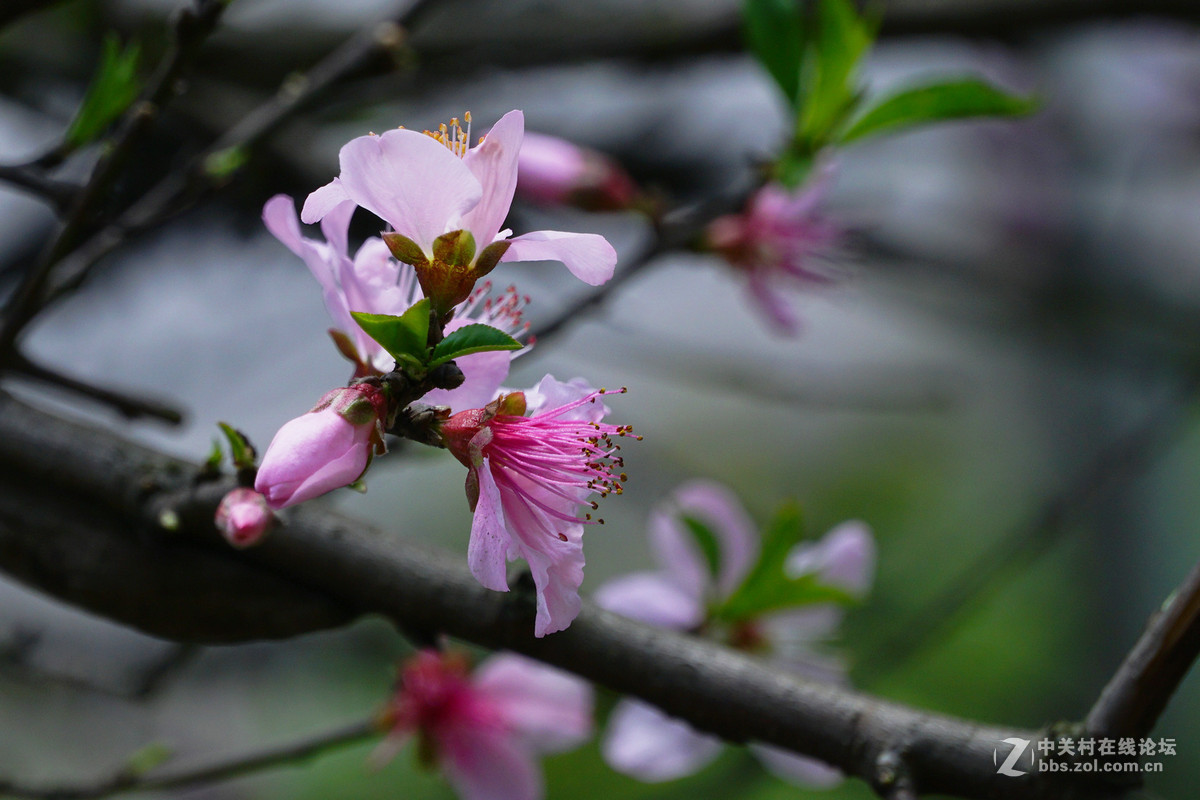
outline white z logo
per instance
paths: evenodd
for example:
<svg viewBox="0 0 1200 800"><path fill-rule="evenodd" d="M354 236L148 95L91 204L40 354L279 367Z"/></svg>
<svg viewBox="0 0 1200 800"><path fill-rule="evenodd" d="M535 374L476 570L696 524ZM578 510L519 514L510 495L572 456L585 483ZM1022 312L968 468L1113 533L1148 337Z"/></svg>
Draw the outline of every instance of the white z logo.
<svg viewBox="0 0 1200 800"><path fill-rule="evenodd" d="M1002 740L1005 743L1012 745L1012 749L1006 759L998 768L997 773L1007 776L1017 777L1027 774L1022 770L1018 770L1013 768L1030 744L1028 740L1013 737ZM994 764L999 754L994 751Z"/></svg>

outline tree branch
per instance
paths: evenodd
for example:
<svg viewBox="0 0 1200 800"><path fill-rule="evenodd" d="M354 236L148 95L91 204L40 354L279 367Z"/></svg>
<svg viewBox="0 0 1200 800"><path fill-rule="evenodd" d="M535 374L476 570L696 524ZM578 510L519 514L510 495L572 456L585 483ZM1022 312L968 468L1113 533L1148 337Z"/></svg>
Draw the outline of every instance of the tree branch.
<svg viewBox="0 0 1200 800"><path fill-rule="evenodd" d="M1117 797L1119 792L1089 775L1005 777L996 773L993 757L998 741L1008 737L1037 738L1036 732L995 728L917 710L833 686L807 682L779 672L757 660L697 638L653 628L603 611L588 603L568 630L539 639L532 636L535 599L526 589L503 594L484 589L472 578L463 560L319 509L299 508L285 516L286 526L255 548L234 552L212 527L213 508L231 483L194 483L197 468L124 441L113 434L55 418L0 395L0 465L21 480L0 487L0 566L26 581L97 612L170 638L232 641L316 627L311 611L341 609L343 614L380 613L402 625L444 632L486 647L521 652L653 704L703 730L733 741L762 741L820 758L883 789L893 771L884 755L901 752L919 791L977 798ZM244 580L213 583L214 570L241 570ZM90 552L65 560L85 535L93 542ZM246 611L251 601L270 610L270 620ZM227 601L213 605L214 593Z"/></svg>
<svg viewBox="0 0 1200 800"><path fill-rule="evenodd" d="M337 749L362 742L381 733L373 718L294 742L199 767L186 769L152 770L145 774L122 771L109 778L89 785L48 787L27 786L0 779L0 795L37 800L90 800L133 791L161 791L191 788L231 779L278 766L295 765Z"/></svg>
<svg viewBox="0 0 1200 800"><path fill-rule="evenodd" d="M1102 692L1085 721L1089 735L1101 736L1142 738L1152 730L1171 697L1200 654L1200 564L1196 564L1177 590L1150 619L1145 631Z"/></svg>
<svg viewBox="0 0 1200 800"><path fill-rule="evenodd" d="M183 414L177 409L158 401L141 396L137 397L88 383L31 362L23 355L18 353L9 361L8 370L12 373L42 383L59 388L80 396L109 406L128 419L148 417L173 425L179 425L183 420Z"/></svg>
<svg viewBox="0 0 1200 800"><path fill-rule="evenodd" d="M195 0L195 8L183 8L176 17L172 46L140 98L126 113L111 139L106 153L97 164L87 182L74 197L58 235L51 241L36 264L27 272L5 306L0 331L0 364L15 352L15 344L21 331L42 307L39 301L54 266L77 245L92 224L96 206L119 176L125 164L157 117L162 106L176 90L179 78L191 64L199 47L215 27L226 5L222 0Z"/></svg>
<svg viewBox="0 0 1200 800"><path fill-rule="evenodd" d="M60 4L64 0L7 0L0 7L0 30L21 17L21 16Z"/></svg>
<svg viewBox="0 0 1200 800"><path fill-rule="evenodd" d="M216 187L224 177L212 168L215 158L254 146L272 133L296 111L382 53L394 53L406 38L398 23L386 22L365 28L323 59L306 75L289 78L269 101L247 116L192 161L190 168L169 174L120 215L78 244L72 243L95 198L112 177L111 170L97 167L56 241L21 282L6 306L0 331L0 365L19 374L56 385L112 407L125 416L153 416L175 424L182 419L178 411L157 403L140 401L103 388L91 386L30 363L14 347L22 328L45 306L78 286L100 259L124 242L129 234L152 227L196 200L204 191ZM163 93L186 63L183 54L187 48L180 44L148 91L149 100L161 103L167 98ZM181 38L187 30L189 47L197 47L204 32L195 22L179 23ZM423 0L407 8L403 19L413 19L427 7L429 0ZM136 130L116 136L128 148ZM142 114L136 120L148 121L152 115ZM212 8L210 3L201 2L200 9ZM216 18L207 19L206 24L216 25ZM142 107L154 107L148 100Z"/></svg>
<svg viewBox="0 0 1200 800"><path fill-rule="evenodd" d="M80 285L97 262L122 244L130 234L149 229L191 206L206 192L220 185L228 177L213 167L216 159L251 148L271 135L293 115L321 95L383 54L394 54L405 45L406 35L401 25L419 15L428 4L428 0L411 5L399 21L376 23L357 33L315 65L307 74L291 76L282 83L274 96L231 128L193 160L188 167L167 175L115 219L96 232L65 258L55 271L54 279L43 286L37 301L38 307L46 306Z"/></svg>
<svg viewBox="0 0 1200 800"><path fill-rule="evenodd" d="M25 189L50 203L58 214L62 214L68 210L81 187L69 182L61 181L48 177L35 167L25 164L0 165L0 181Z"/></svg>
<svg viewBox="0 0 1200 800"><path fill-rule="evenodd" d="M662 216L661 220L655 220L655 238L652 244L634 259L626 261L610 280L600 287L569 303L551 318L538 326L530 333L530 338L542 342L559 334L585 314L603 305L623 284L643 271L662 255L689 246L702 234L708 223L720 216L741 208L750 194L750 190L718 198L713 201L676 209Z"/></svg>

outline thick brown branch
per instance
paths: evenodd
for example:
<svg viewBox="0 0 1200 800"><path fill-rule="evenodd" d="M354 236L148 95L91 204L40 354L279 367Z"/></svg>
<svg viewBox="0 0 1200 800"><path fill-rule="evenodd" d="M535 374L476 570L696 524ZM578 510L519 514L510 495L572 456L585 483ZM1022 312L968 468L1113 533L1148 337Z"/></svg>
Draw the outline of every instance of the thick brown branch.
<svg viewBox="0 0 1200 800"><path fill-rule="evenodd" d="M994 728L919 711L840 688L801 681L752 659L700 639L652 628L587 605L568 630L541 639L533 638L534 596L521 588L506 595L481 588L460 559L321 510L299 509L286 517L286 526L255 548L234 552L221 541L211 525L213 508L226 486L193 483L195 468L128 443L115 435L64 422L0 396L0 467L22 478L18 486L1 486L0 566L27 581L108 616L175 638L205 638L287 634L286 606L295 603L291 628L318 627L306 617L326 598L327 608L380 613L406 626L443 632L481 645L524 653L654 704L702 729L733 741L763 741L818 757L887 791L892 770L883 756L903 752L905 766L919 790L975 798L1116 797L1116 791L1033 773L1018 779L997 775L993 759L998 742L1007 737L1036 738L1035 732ZM248 621L243 592L273 611L274 620ZM211 575L244 569L247 580L213 583ZM62 560L90 532L93 551ZM260 588L247 581L252 573L272 583ZM92 593L77 592L80 581L91 581ZM210 614L197 615L196 605L208 605ZM229 601L211 606L214 592ZM122 594L127 602L115 602L108 592Z"/></svg>
<svg viewBox="0 0 1200 800"><path fill-rule="evenodd" d="M1200 655L1200 563L1191 570L1181 586L1149 621L1145 631L1108 684L1088 716L1086 723L1089 734L1097 736L1141 738L1150 732L1180 683Z"/></svg>

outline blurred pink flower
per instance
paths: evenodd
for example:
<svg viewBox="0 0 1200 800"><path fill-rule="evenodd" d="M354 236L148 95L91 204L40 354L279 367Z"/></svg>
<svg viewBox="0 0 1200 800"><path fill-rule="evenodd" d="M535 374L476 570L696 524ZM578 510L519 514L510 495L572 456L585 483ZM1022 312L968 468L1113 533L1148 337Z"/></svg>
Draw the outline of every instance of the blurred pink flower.
<svg viewBox="0 0 1200 800"><path fill-rule="evenodd" d="M386 221L395 232L412 241L429 261L435 261L434 240L444 234L462 229L473 234L476 260L491 243L507 242L501 261L559 261L584 282L597 286L612 277L617 254L601 235L550 231L538 231L510 238L510 230L502 230L517 184L518 157L524 134L524 115L515 109L502 117L476 147L470 147L469 134L455 126L440 133L423 133L402 129L355 138L340 149L340 177L309 195L300 214L304 222L317 222L350 200Z"/></svg>
<svg viewBox="0 0 1200 800"><path fill-rule="evenodd" d="M681 486L667 502L652 512L649 538L661 571L636 573L609 581L600 587L592 598L605 609L664 628L698 631L709 624L707 609L735 592L758 558L759 540L752 522L735 497L722 485L699 481ZM622 699L610 717L602 748L605 759L614 769L647 782L670 780L697 772L717 756L722 743L638 700ZM844 668L838 660L815 651L813 646L834 632L842 619L842 609L830 603L771 613L756 619L738 621L723 632L728 645L762 653L778 664L814 680L844 682ZM862 522L847 522L832 529L819 542L798 545L788 554L784 569L790 577L816 573L822 582L860 596L868 590L874 571L875 549L870 531ZM841 773L826 764L770 746L752 743L749 747L769 771L796 784L813 787L831 786L841 781ZM721 569L715 577L683 519L697 519L716 536Z"/></svg>
<svg viewBox="0 0 1200 800"><path fill-rule="evenodd" d="M229 543L238 548L250 547L260 541L273 525L274 516L264 496L253 489L239 487L228 492L221 501L215 513L215 525Z"/></svg>
<svg viewBox="0 0 1200 800"><path fill-rule="evenodd" d="M352 319L350 311L399 316L424 296L411 266L398 263L380 238L368 237L352 259L348 257L347 231L355 205L348 201L331 210L320 222L327 242L304 238L292 198L279 194L264 204L263 219L271 233L305 262L322 288L325 304L338 330L350 339L356 359L370 368L359 372L384 373L393 369L393 358ZM476 353L455 359L466 380L455 390L433 390L424 399L426 403L446 405L456 409L478 407L492 400L508 375L511 359L525 350ZM454 317L445 327L446 334L471 323L482 323L496 327L521 340L527 335L529 325L521 316L528 299L518 294L513 286L497 297L489 296L491 283L484 283L454 310Z"/></svg>
<svg viewBox="0 0 1200 800"><path fill-rule="evenodd" d="M439 767L463 800L539 800L545 793L537 759L540 754L567 750L581 745L592 733L592 695L590 686L575 677L516 655L504 654L492 656L469 675L466 660L461 655L422 650L403 666L397 690L385 715L390 735L371 758L376 764L391 757L413 734L418 737L420 758L428 765Z"/></svg>
<svg viewBox="0 0 1200 800"><path fill-rule="evenodd" d="M788 190L774 183L762 187L751 197L742 213L723 216L710 223L706 233L709 247L724 256L729 263L747 274L750 294L762 309L770 323L784 333L795 334L800 327L785 289L788 284L823 284L832 281L831 273L820 269L814 260L835 250L845 234L843 229L832 221L821 209L832 180L832 171L826 168L795 190Z"/></svg>
<svg viewBox="0 0 1200 800"><path fill-rule="evenodd" d="M280 509L312 498L352 483L363 474L376 450L383 452L383 418L386 412L386 400L381 389L369 383L360 383L330 391L309 412L286 423L276 433L267 449L257 473L255 489L263 495L271 508Z"/></svg>
<svg viewBox="0 0 1200 800"><path fill-rule="evenodd" d="M589 497L622 492L622 461L611 438L629 435L631 428L600 423L608 409L597 399L604 394L577 380L564 384L547 375L535 388L503 396L483 408L460 412L442 424L442 438L448 449L468 468L467 493L474 515L468 554L471 571L485 588L507 592L506 560L524 558L530 566L537 593L536 637L565 629L580 611L578 590L583 578L582 526L599 522L588 513L580 517L580 506L598 507Z"/></svg>
<svg viewBox="0 0 1200 800"><path fill-rule="evenodd" d="M608 156L557 137L527 132L521 145L518 161L517 193L528 200L547 205L568 204L591 210L617 210L629 208L637 198L637 186L621 166Z"/></svg>

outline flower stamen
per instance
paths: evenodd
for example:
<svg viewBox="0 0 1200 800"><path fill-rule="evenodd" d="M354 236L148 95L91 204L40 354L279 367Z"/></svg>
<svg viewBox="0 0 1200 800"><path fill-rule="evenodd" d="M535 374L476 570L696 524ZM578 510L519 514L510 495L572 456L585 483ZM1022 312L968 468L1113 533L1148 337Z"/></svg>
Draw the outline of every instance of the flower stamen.
<svg viewBox="0 0 1200 800"><path fill-rule="evenodd" d="M460 158L464 157L470 148L470 133L471 115L468 111L464 113L462 122L456 117L450 119L449 123L441 123L436 131L424 130L424 134L439 142Z"/></svg>

